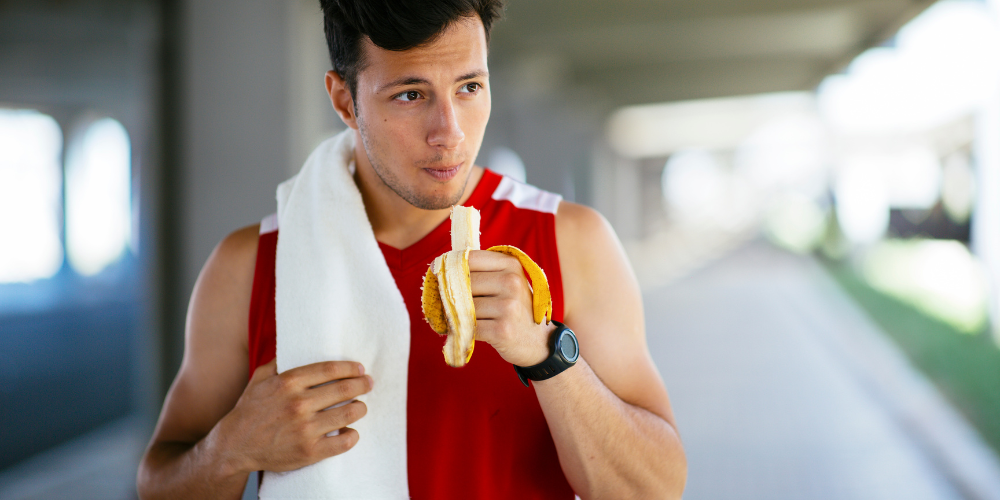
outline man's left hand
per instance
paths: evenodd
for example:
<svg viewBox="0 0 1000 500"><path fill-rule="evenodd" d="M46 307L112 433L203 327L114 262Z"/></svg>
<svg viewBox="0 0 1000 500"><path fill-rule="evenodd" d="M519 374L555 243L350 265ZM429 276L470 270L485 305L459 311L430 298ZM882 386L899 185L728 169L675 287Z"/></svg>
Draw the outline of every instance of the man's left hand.
<svg viewBox="0 0 1000 500"><path fill-rule="evenodd" d="M506 361L519 366L532 366L545 360L549 355L548 339L556 325L535 324L533 319L532 292L519 261L514 257L496 252L480 250L472 250L469 256L470 277L477 321L476 340L490 343Z"/></svg>

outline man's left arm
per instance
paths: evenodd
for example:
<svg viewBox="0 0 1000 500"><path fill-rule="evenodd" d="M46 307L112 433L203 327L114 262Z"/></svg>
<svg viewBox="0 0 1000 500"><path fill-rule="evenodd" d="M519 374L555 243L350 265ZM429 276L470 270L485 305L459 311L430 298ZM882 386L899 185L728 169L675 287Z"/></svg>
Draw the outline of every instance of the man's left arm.
<svg viewBox="0 0 1000 500"><path fill-rule="evenodd" d="M532 382L555 443L562 469L571 485L581 498L680 498L686 481L686 459L674 422L667 392L647 349L641 295L633 273L619 241L607 221L594 210L563 201L556 217L556 233L564 293L564 323L577 334L581 353L576 365L548 380ZM469 258L477 313L477 339L490 342L507 361L527 367L548 356L548 337L555 327L535 325L531 319L530 293L517 260L490 252L478 252Z"/></svg>
<svg viewBox="0 0 1000 500"><path fill-rule="evenodd" d="M562 468L570 483L582 498L681 498L686 478L686 459L676 428L666 388L649 354L645 337L642 299L637 282L621 245L607 221L594 210L563 201L557 214L556 229L565 304L564 323L576 333L580 346L580 358L575 366L548 380L532 382L555 442Z"/></svg>

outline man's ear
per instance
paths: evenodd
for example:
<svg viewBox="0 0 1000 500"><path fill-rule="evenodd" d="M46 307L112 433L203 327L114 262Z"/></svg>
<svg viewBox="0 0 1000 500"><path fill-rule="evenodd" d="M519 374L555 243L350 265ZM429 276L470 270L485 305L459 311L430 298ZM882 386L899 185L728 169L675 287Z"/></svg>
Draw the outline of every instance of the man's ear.
<svg viewBox="0 0 1000 500"><path fill-rule="evenodd" d="M325 84L333 107L345 124L354 130L358 129L353 98L346 82L337 72L331 70L326 72L325 79Z"/></svg>

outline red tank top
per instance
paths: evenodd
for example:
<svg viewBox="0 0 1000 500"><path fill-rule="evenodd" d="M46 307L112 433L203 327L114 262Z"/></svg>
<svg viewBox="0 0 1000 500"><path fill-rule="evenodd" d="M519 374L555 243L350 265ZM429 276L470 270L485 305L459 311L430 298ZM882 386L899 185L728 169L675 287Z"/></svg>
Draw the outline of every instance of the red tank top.
<svg viewBox="0 0 1000 500"><path fill-rule="evenodd" d="M416 500L447 499L571 499L575 496L561 469L552 437L533 389L524 388L511 366L488 344L479 343L469 364L459 370L446 365L442 354L443 338L430 329L421 312L421 287L426 270L435 257L450 249L450 220L446 220L417 243L402 250L378 243L410 313L411 341L408 370L407 423L408 478L411 497ZM554 320L563 320L563 290L555 236L555 213L560 197L487 170L465 205L481 210L481 248L502 244L513 245L523 250L545 270L551 288ZM273 215L262 223L250 309L249 348L250 373L275 357L274 271L278 229Z"/></svg>

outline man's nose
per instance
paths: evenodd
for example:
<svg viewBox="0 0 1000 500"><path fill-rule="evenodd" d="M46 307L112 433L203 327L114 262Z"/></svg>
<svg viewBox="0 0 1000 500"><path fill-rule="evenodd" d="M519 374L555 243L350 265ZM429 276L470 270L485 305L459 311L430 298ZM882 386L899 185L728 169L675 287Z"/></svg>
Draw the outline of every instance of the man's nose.
<svg viewBox="0 0 1000 500"><path fill-rule="evenodd" d="M458 147L464 139L465 136L459 123L454 103L451 99L439 99L435 106L430 130L427 138L428 144L434 147L439 147L447 149L453 149Z"/></svg>

